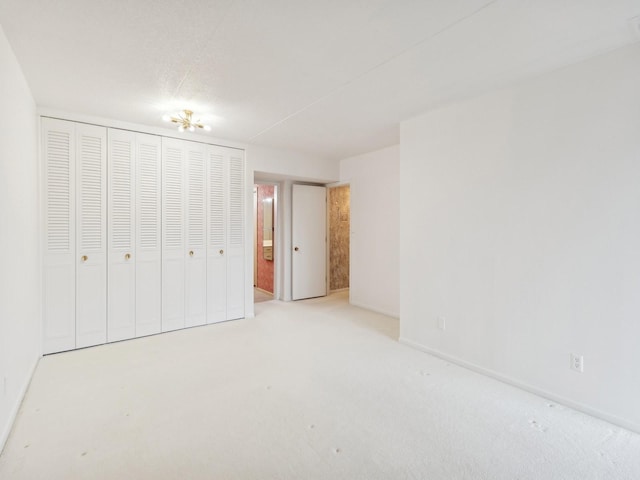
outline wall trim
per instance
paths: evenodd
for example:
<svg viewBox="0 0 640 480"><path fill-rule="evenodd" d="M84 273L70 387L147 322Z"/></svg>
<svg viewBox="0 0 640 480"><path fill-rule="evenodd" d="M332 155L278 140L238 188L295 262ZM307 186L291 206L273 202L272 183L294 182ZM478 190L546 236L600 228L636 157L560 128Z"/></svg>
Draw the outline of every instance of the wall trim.
<svg viewBox="0 0 640 480"><path fill-rule="evenodd" d="M569 399L530 385L473 363L428 347L401 336L399 340L400 343L440 358L465 368L495 379L504 383L552 401L628 430L640 434L640 425L630 422L623 418L618 417Z"/></svg>
<svg viewBox="0 0 640 480"><path fill-rule="evenodd" d="M0 434L0 455L3 451L23 402L38 364L42 356L39 355L33 363L30 369L26 380L23 384L15 403L10 413L6 424Z"/></svg>

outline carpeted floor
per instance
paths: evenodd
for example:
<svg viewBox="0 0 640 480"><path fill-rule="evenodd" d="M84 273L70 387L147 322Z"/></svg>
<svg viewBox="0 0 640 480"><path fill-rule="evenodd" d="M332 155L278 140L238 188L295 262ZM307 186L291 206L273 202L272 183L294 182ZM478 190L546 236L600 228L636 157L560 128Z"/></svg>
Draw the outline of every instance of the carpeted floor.
<svg viewBox="0 0 640 480"><path fill-rule="evenodd" d="M350 306L344 293L301 302L267 302L256 305L256 318L225 323L45 357L41 360L0 462L1 480L71 479L297 479L443 479L630 480L640 478L640 436L397 343L398 320Z"/></svg>
<svg viewBox="0 0 640 480"><path fill-rule="evenodd" d="M274 295L262 290L254 287L254 303L259 303L269 301L274 299Z"/></svg>

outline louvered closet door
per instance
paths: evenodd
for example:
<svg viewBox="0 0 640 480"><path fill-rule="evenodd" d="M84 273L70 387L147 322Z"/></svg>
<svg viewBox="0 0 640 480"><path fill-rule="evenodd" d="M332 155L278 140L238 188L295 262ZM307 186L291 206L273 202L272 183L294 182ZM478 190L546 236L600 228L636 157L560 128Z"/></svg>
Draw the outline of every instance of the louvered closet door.
<svg viewBox="0 0 640 480"><path fill-rule="evenodd" d="M207 323L213 323L227 320L226 309L226 289L227 277L225 252L226 246L226 215L225 188L226 168L225 149L221 147L210 146L207 152L207 294Z"/></svg>
<svg viewBox="0 0 640 480"><path fill-rule="evenodd" d="M136 252L135 256L136 274L136 337L154 334L161 332L161 295L162 291L161 274L161 198L160 194L161 158L161 137L151 135L137 134L136 139L136 212Z"/></svg>
<svg viewBox="0 0 640 480"><path fill-rule="evenodd" d="M245 246L244 241L245 211L245 180L244 151L226 148L229 152L228 197L228 233L226 254L227 258L227 320L244 318L245 293L244 286L244 254Z"/></svg>
<svg viewBox="0 0 640 480"><path fill-rule="evenodd" d="M134 255L135 213L134 189L135 185L135 144L136 134L128 131L109 129L108 134L108 243L107 340L111 342L135 337L135 267L136 259Z"/></svg>
<svg viewBox="0 0 640 480"><path fill-rule="evenodd" d="M183 328L185 324L184 314L185 310L185 240L184 199L185 142L179 140L163 138L162 143L162 288L162 332Z"/></svg>
<svg viewBox="0 0 640 480"><path fill-rule="evenodd" d="M74 123L52 119L42 118L43 147L44 225L43 288L44 300L43 310L44 324L43 334L44 338L43 350L45 354L67 350L75 348L75 185L74 181L75 157L75 128Z"/></svg>
<svg viewBox="0 0 640 480"><path fill-rule="evenodd" d="M185 326L189 327L205 324L207 300L206 295L206 246L205 185L206 177L205 170L206 146L200 143L186 142L186 233L185 266Z"/></svg>
<svg viewBox="0 0 640 480"><path fill-rule="evenodd" d="M106 310L107 276L106 253L106 128L82 124L76 124L76 188L77 196L76 261L76 349L99 344L106 342Z"/></svg>

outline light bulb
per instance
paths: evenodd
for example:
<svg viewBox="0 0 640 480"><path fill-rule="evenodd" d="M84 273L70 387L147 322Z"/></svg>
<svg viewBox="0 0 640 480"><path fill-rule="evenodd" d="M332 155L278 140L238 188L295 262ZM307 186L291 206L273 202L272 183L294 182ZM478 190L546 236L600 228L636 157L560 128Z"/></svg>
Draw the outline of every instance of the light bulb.
<svg viewBox="0 0 640 480"><path fill-rule="evenodd" d="M170 122L171 121L171 117L167 114L166 114L162 116L162 120L166 122Z"/></svg>
<svg viewBox="0 0 640 480"><path fill-rule="evenodd" d="M195 127L192 125L189 126L189 131L192 132L196 131L195 130Z"/></svg>
<svg viewBox="0 0 640 480"><path fill-rule="evenodd" d="M204 130L208 132L211 131L211 126L207 125L204 125Z"/></svg>
<svg viewBox="0 0 640 480"><path fill-rule="evenodd" d="M178 127L178 131L180 132L184 132L184 130L185 130L183 125L181 125Z"/></svg>

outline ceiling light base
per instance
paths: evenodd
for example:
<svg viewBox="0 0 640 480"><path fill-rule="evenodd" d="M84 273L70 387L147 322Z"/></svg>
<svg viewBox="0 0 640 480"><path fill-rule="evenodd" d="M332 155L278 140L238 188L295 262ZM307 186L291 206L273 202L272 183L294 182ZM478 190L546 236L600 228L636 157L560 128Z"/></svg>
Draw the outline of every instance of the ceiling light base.
<svg viewBox="0 0 640 480"><path fill-rule="evenodd" d="M195 121L193 119L193 111L186 109L181 113L176 116L172 116L168 115L163 116L163 120L177 124L178 128L178 131L183 132L186 130L193 132L197 129L202 129L208 131L210 130L210 126L202 124L199 120Z"/></svg>

